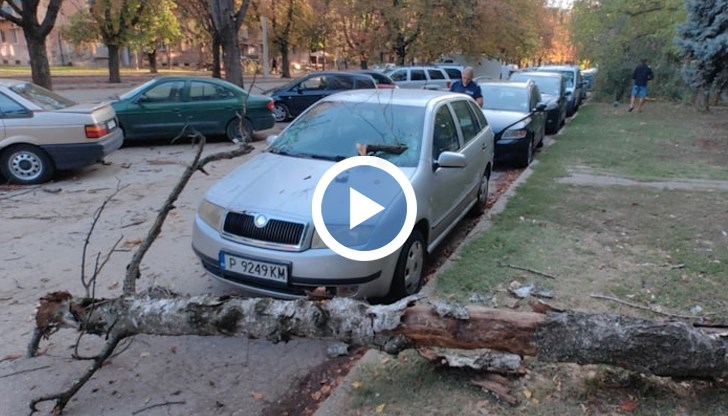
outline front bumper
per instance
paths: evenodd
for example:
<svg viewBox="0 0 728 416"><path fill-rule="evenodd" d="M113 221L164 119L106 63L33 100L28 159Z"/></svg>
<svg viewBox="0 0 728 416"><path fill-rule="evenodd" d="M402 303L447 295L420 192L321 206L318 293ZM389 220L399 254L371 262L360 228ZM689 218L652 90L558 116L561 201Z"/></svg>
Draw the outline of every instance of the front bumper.
<svg viewBox="0 0 728 416"><path fill-rule="evenodd" d="M361 262L347 259L328 249L311 249L300 252L283 251L245 245L224 239L219 233L196 216L193 229L192 247L206 270L219 279L254 294L286 299L305 297L307 292L323 286L335 294L336 288L358 286L354 297L362 299L382 297L388 293L399 253L396 252L381 260L369 262ZM290 265L288 282L285 284L221 270L219 255L221 251L256 260Z"/></svg>
<svg viewBox="0 0 728 416"><path fill-rule="evenodd" d="M51 145L41 146L50 156L54 163L56 169L61 170L76 169L91 165L102 160L106 156L122 146L124 140L123 129L117 128L101 140L88 143L78 143L59 145Z"/></svg>
<svg viewBox="0 0 728 416"><path fill-rule="evenodd" d="M495 144L495 159L496 163L511 160L516 157L522 155L526 152L529 146L532 135L529 133L528 135L522 138L514 139L504 139L498 140Z"/></svg>

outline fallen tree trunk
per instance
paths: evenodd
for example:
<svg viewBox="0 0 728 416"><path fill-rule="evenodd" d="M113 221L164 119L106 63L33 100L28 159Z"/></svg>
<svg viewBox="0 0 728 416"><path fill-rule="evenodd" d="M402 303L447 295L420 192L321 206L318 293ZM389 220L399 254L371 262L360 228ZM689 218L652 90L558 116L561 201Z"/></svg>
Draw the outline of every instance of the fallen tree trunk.
<svg viewBox="0 0 728 416"><path fill-rule="evenodd" d="M589 314L570 311L545 314L464 306L412 297L390 305L371 305L353 300L340 298L324 301L284 301L265 298L249 299L205 296L193 297L156 297L143 295L104 300L74 298L63 291L43 298L36 319L37 331L47 335L62 327L70 327L115 339L141 334L174 336L185 335L209 335L240 336L277 342L286 341L295 337L336 339L352 344L373 347L395 354L405 349L426 346L466 349L486 348L521 355L534 356L543 361L588 364L608 364L655 375L690 378L728 378L728 342L724 334L709 334L682 322L657 322L615 314Z"/></svg>

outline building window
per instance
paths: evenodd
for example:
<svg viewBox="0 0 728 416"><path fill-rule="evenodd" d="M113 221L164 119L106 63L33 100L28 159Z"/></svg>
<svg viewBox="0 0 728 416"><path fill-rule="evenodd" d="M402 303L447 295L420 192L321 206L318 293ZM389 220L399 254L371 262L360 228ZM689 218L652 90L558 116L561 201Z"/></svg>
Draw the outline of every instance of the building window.
<svg viewBox="0 0 728 416"><path fill-rule="evenodd" d="M6 37L5 32L4 30L0 30L0 43L5 43L6 41Z"/></svg>
<svg viewBox="0 0 728 416"><path fill-rule="evenodd" d="M19 43L18 38L19 40L18 33L18 29L12 29L10 33L11 33L11 41L13 44L17 44Z"/></svg>

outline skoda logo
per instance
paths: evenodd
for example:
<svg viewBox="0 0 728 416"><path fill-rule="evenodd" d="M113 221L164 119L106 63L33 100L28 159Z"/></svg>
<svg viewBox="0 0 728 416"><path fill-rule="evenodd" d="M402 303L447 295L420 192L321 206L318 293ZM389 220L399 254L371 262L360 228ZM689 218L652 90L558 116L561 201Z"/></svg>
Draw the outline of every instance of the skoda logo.
<svg viewBox="0 0 728 416"><path fill-rule="evenodd" d="M256 227L261 228L265 227L268 223L268 219L265 215L261 214L257 214L254 218L254 223Z"/></svg>

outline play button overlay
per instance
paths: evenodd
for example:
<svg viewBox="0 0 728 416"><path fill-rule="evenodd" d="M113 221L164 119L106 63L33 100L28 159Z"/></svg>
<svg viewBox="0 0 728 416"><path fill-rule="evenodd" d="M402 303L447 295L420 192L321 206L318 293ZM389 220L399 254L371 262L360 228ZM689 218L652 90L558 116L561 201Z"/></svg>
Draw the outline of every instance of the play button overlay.
<svg viewBox="0 0 728 416"><path fill-rule="evenodd" d="M312 215L315 228L322 241L334 252L349 259L359 261L371 261L380 259L397 251L408 239L414 226L417 210L415 193L408 178L403 171L390 162L377 157L367 156L358 156L343 160L334 165L323 174L314 191L312 199Z"/></svg>
<svg viewBox="0 0 728 416"><path fill-rule="evenodd" d="M350 210L349 208L350 213L349 228L352 229L382 211L384 207L363 195L359 192L352 188L350 188Z"/></svg>

